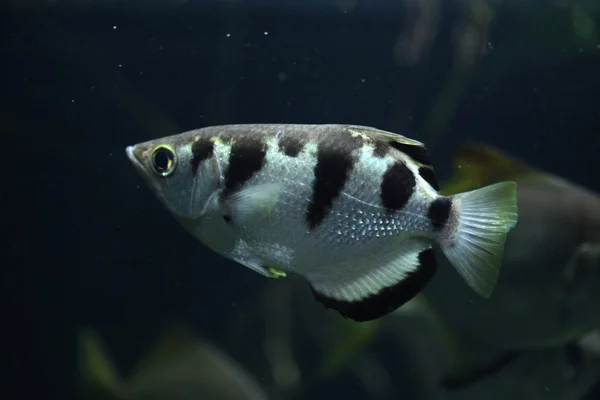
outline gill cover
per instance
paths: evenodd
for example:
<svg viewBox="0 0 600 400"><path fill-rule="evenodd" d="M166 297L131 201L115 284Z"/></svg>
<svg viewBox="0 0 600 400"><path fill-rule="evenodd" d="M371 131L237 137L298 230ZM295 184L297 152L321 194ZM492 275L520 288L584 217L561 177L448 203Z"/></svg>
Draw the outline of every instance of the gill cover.
<svg viewBox="0 0 600 400"><path fill-rule="evenodd" d="M212 154L200 161L194 151L195 142L193 138L189 139L175 136L137 144L127 149L128 156L149 187L165 207L180 220L188 220L196 218L200 215L210 196L214 193L218 186L219 172Z"/></svg>

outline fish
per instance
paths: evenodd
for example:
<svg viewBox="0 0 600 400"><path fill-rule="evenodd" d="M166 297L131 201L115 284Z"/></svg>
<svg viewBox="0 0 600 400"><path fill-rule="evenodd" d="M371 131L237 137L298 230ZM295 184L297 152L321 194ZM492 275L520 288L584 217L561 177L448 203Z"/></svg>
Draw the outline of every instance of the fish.
<svg viewBox="0 0 600 400"><path fill-rule="evenodd" d="M432 319L426 315L415 315L411 317L405 315L390 325L391 319L383 320L386 325L384 340L388 347L379 357L383 360L389 359L391 353L396 358L400 358L410 366L401 376L395 376L396 381L404 383L403 390L416 394L414 398L443 400L458 399L464 400L479 399L504 399L521 400L540 399L571 400L598 399L592 393L594 387L600 379L600 357L577 342L551 347L522 350L499 353L487 362L473 366L468 370L457 371L453 370L455 359L465 353L457 353L443 328L438 326L436 318ZM478 344L469 342L467 347L460 350L476 352L480 351Z"/></svg>
<svg viewBox="0 0 600 400"><path fill-rule="evenodd" d="M488 144L477 142L466 142L458 148L454 155L454 175L442 185L441 192L446 195L476 188L506 180L517 181L519 224L507 238L500 276L491 299L483 302L469 291L455 287L455 278L446 273L440 262L440 278L428 286L425 295L437 312L453 330L470 342L476 341L498 351L524 350L560 346L573 341L600 326L600 250L600 194L544 170L538 168L517 157ZM473 319L481 322L473 325Z"/></svg>
<svg viewBox="0 0 600 400"><path fill-rule="evenodd" d="M149 188L183 227L208 248L269 278L283 278L289 273L302 276L307 280L317 301L345 317L362 323L387 315L418 294L436 273L437 264L432 245L437 244L467 284L480 296L489 297L497 279L506 235L517 223L516 183L507 181L469 192L446 197L437 193L438 185L425 145L402 135L365 126L333 124L237 124L206 127L140 143L126 148L126 154Z"/></svg>
<svg viewBox="0 0 600 400"><path fill-rule="evenodd" d="M99 335L90 328L82 329L78 332L79 360L78 370L81 378L81 389L85 398L123 400L160 400L164 399L177 400L226 400L230 399L249 400L268 400L267 394L254 377L238 362L220 348L206 340L196 337L183 326L169 326L154 346L139 361L127 379L121 377L115 364Z"/></svg>

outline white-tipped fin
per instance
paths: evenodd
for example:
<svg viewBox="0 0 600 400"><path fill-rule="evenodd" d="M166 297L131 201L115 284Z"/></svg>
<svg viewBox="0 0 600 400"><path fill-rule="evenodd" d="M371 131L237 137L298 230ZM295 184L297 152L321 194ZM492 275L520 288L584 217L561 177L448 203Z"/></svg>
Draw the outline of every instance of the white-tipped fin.
<svg viewBox="0 0 600 400"><path fill-rule="evenodd" d="M434 274L436 269L435 256L431 248L431 244L422 240L414 239L399 242L394 240L387 242L377 251L368 252L374 255L369 259L332 267L327 275L320 273L312 274L307 276L317 300L327 308L335 309L343 316L359 322L373 320L390 313L411 299L420 292Z"/></svg>
<svg viewBox="0 0 600 400"><path fill-rule="evenodd" d="M490 296L497 280L504 250L504 244L508 233L517 223L517 209L516 182L502 182L472 191L458 194L451 196L452 209L448 226L443 228L440 237L440 243L445 255L465 280L477 293L486 298Z"/></svg>
<svg viewBox="0 0 600 400"><path fill-rule="evenodd" d="M233 221L242 223L246 222L250 219L267 217L278 202L282 187L280 184L262 184L248 187L225 198L222 205L224 213L228 215Z"/></svg>

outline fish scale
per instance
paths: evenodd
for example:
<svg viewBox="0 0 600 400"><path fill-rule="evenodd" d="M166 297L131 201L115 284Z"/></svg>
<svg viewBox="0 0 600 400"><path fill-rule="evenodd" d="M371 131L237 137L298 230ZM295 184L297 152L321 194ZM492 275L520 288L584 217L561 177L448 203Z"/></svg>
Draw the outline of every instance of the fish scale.
<svg viewBox="0 0 600 400"><path fill-rule="evenodd" d="M208 127L142 143L127 148L128 157L160 200L190 233L212 250L265 276L275 278L294 273L307 278L317 300L348 318L364 321L381 317L403 304L419 292L434 275L437 267L432 245L437 243L466 282L481 296L489 296L496 281L505 238L517 221L515 182L504 182L470 192L447 197L436 193L437 183L424 144L403 136L369 127L350 125L249 124Z"/></svg>
<svg viewBox="0 0 600 400"><path fill-rule="evenodd" d="M363 177L375 168L378 173L383 174L389 164L394 161L391 157L374 161L366 155L357 162L340 196L334 204L332 211L337 217L325 219L314 235L306 235L307 230L301 219L310 202L312 178L310 174L316 163L316 158L309 156L312 152L308 151L306 157L282 160L281 154L273 152L267 157L266 164L256 175L247 182L248 186L264 184L289 174L285 180L287 189L273 211L274 218L257 227L261 232L252 232L258 236L271 235L285 239L287 235L281 236L278 230L283 227L289 234L290 229L297 228L297 233L293 236L307 239L307 248L323 242L352 245L375 237L374 233L380 227L387 227L391 235L396 235L410 228L427 232L431 230L431 223L426 217L420 217L427 208L416 198L400 213L390 213L381 205L379 184L372 180L367 180ZM342 236L344 240L340 241L337 232L343 229ZM366 148L363 153L369 153L370 149ZM273 143L269 148L276 148ZM325 265L328 260L323 260Z"/></svg>

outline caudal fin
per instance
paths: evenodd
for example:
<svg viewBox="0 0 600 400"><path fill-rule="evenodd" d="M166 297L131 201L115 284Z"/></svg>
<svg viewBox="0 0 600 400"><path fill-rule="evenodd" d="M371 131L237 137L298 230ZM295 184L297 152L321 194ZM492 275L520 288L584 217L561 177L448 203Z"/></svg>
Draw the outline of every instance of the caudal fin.
<svg viewBox="0 0 600 400"><path fill-rule="evenodd" d="M496 283L504 250L504 244L508 233L517 223L517 209L516 182L502 182L468 192L457 194L450 197L452 201L452 221L442 231L440 235L440 243L443 251L447 258L469 285L479 294L484 297L489 297Z"/></svg>

